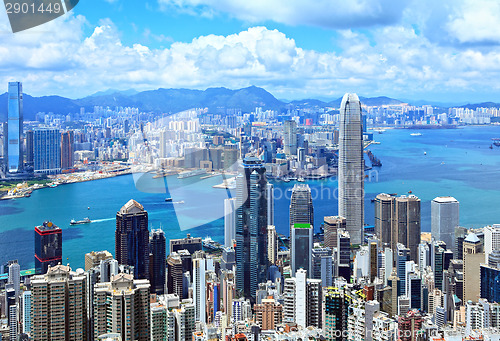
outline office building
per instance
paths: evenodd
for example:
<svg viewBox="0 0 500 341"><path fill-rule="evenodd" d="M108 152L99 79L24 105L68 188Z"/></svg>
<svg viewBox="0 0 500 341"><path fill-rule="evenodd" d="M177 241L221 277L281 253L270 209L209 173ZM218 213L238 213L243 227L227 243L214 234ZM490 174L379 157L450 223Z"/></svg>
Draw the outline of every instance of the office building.
<svg viewBox="0 0 500 341"><path fill-rule="evenodd" d="M312 274L312 260L313 238L313 229L312 225L305 223L295 223L292 228L291 235L291 250L290 254L291 260L291 268L292 276L294 276L297 270L302 269L306 270L308 274Z"/></svg>
<svg viewBox="0 0 500 341"><path fill-rule="evenodd" d="M364 216L364 173L363 142L361 116L361 104L356 94L345 94L342 100L340 111L339 157L338 166L338 209L339 215L346 218L346 229L349 233L353 244L360 244L363 242Z"/></svg>
<svg viewBox="0 0 500 341"><path fill-rule="evenodd" d="M195 308L195 320L200 322L207 323L207 273L216 271L213 258L208 258L203 251L198 251L193 254L193 301Z"/></svg>
<svg viewBox="0 0 500 341"><path fill-rule="evenodd" d="M149 279L149 241L148 218L148 213L141 204L134 200L130 200L117 212L116 217L115 246L115 256L119 264L134 266L134 278L139 279Z"/></svg>
<svg viewBox="0 0 500 341"><path fill-rule="evenodd" d="M316 279L322 279L322 287L332 286L333 282L334 273L333 258L332 250L328 247L322 248L314 248L312 251L312 266L313 268L310 277Z"/></svg>
<svg viewBox="0 0 500 341"><path fill-rule="evenodd" d="M275 227L274 225L268 225L267 231L268 235L268 241L267 239L268 247L268 255L269 263L272 264L276 264L277 259L278 247L278 239Z"/></svg>
<svg viewBox="0 0 500 341"><path fill-rule="evenodd" d="M34 165L34 149L33 151L34 145L34 135L33 130L28 130L25 135L26 135L26 162L25 160L26 165L32 168Z"/></svg>
<svg viewBox="0 0 500 341"><path fill-rule="evenodd" d="M150 275L151 292L160 295L164 294L165 290L166 278L166 240L164 232L160 229L155 229L151 231L149 243L151 256L150 261L153 264L150 264L152 271Z"/></svg>
<svg viewBox="0 0 500 341"><path fill-rule="evenodd" d="M202 246L202 238L198 237L193 237L192 238L190 234L187 234L186 238L178 239L170 239L169 243L170 249L170 253L176 252L180 250L185 250L189 251L190 255L197 251L202 251L203 247Z"/></svg>
<svg viewBox="0 0 500 341"><path fill-rule="evenodd" d="M16 302L18 301L20 293L20 265L19 265L17 260L13 260L15 261L9 261L8 264L8 284L12 284L13 287L15 292L15 296Z"/></svg>
<svg viewBox="0 0 500 341"><path fill-rule="evenodd" d="M413 195L397 197L383 193L378 195L375 200L375 231L383 246L389 246L396 252L398 242L402 244L410 249L410 259L416 262L418 261L418 245L420 242L421 229L420 216L420 210L421 202L419 198Z"/></svg>
<svg viewBox="0 0 500 341"><path fill-rule="evenodd" d="M336 277L342 277L348 281L350 280L351 276L351 255L350 257L351 248L350 250L351 241L349 233L347 231L339 230L337 236L337 244L335 262L336 260Z"/></svg>
<svg viewBox="0 0 500 341"><path fill-rule="evenodd" d="M268 220L267 224L270 225L274 225L274 185L270 183L267 183L266 188L267 208L267 214Z"/></svg>
<svg viewBox="0 0 500 341"><path fill-rule="evenodd" d="M488 260L488 256L495 250L500 250L500 225L496 224L496 225L484 227L483 232L484 230L484 249L486 260L485 258L486 263Z"/></svg>
<svg viewBox="0 0 500 341"><path fill-rule="evenodd" d="M421 229L420 216L420 205L421 203L419 198L413 195L403 196L395 198L394 208L395 207L392 231L392 238L394 244L394 239L405 246L410 250L410 260L417 262L418 260L418 244L420 244Z"/></svg>
<svg viewBox="0 0 500 341"><path fill-rule="evenodd" d="M30 334L31 332L31 314L32 296L31 291L27 290L23 291L21 303L22 303L22 328L23 326L22 332L26 334Z"/></svg>
<svg viewBox="0 0 500 341"><path fill-rule="evenodd" d="M33 130L33 142L34 164L34 172L44 174L57 174L61 172L61 137L59 129L49 128L37 128Z"/></svg>
<svg viewBox="0 0 500 341"><path fill-rule="evenodd" d="M8 144L7 148L8 170L11 174L22 170L23 166L23 145L22 141L23 129L23 94L21 82L9 82L8 87L8 114L7 127L8 131L7 136L7 141L3 142Z"/></svg>
<svg viewBox="0 0 500 341"><path fill-rule="evenodd" d="M388 246L394 249L392 242L393 210L394 212L394 196L385 193L381 193L376 196L375 201L375 232L377 236L380 240L383 246Z"/></svg>
<svg viewBox="0 0 500 341"><path fill-rule="evenodd" d="M455 230L459 225L459 203L454 197L437 197L431 201L431 230L432 238L437 241L444 241L450 250L455 250Z"/></svg>
<svg viewBox="0 0 500 341"><path fill-rule="evenodd" d="M495 264L480 264L480 297L486 299L490 302L500 302L500 268L497 263ZM500 251L496 251L499 257L500 255Z"/></svg>
<svg viewBox="0 0 500 341"><path fill-rule="evenodd" d="M113 259L113 257L111 253L105 250L103 251L92 251L89 253L85 254L85 271L89 270L100 265L102 260L103 261Z"/></svg>
<svg viewBox="0 0 500 341"><path fill-rule="evenodd" d="M292 120L288 120L284 122L284 153L288 155L297 155L297 125L296 121Z"/></svg>
<svg viewBox="0 0 500 341"><path fill-rule="evenodd" d="M73 272L69 266L59 265L49 267L47 274L33 276L31 279L31 339L39 341L62 340L86 340L87 333L86 288L86 278L83 272Z"/></svg>
<svg viewBox="0 0 500 341"><path fill-rule="evenodd" d="M181 258L178 253L174 252L169 255L167 259L167 293L177 295L180 299L185 298L184 293L184 278L183 263Z"/></svg>
<svg viewBox="0 0 500 341"><path fill-rule="evenodd" d="M278 325L282 323L283 313L283 306L271 298L262 299L262 303L254 305L255 318L256 322L262 330L274 330Z"/></svg>
<svg viewBox="0 0 500 341"><path fill-rule="evenodd" d="M150 288L149 281L145 279L140 279L134 280L133 275L121 273L111 278L111 282L101 283L97 283L94 288L94 331L94 335L101 335L107 333L117 333L121 335L122 340L150 341Z"/></svg>
<svg viewBox="0 0 500 341"><path fill-rule="evenodd" d="M181 300L180 307L173 310L174 313L176 326L175 327L175 341L193 341L193 334L195 331L196 324L195 315L195 307L191 299Z"/></svg>
<svg viewBox="0 0 500 341"><path fill-rule="evenodd" d="M224 246L229 247L233 246L233 242L235 239L236 217L236 198L230 198L224 200Z"/></svg>
<svg viewBox="0 0 500 341"><path fill-rule="evenodd" d="M267 275L268 262L267 247L267 203L266 192L267 182L265 173L265 169L260 160L254 157L248 157L243 160L243 170L236 178L237 217L236 224L236 288L246 297L251 298L255 298L258 283L265 282Z"/></svg>
<svg viewBox="0 0 500 341"><path fill-rule="evenodd" d="M339 229L345 230L346 226L346 220L344 217L336 216L325 216L324 219L324 241L325 247L329 247L333 251L337 246L337 235Z"/></svg>
<svg viewBox="0 0 500 341"><path fill-rule="evenodd" d="M42 225L35 227L35 270L37 274L45 274L47 271L49 266L54 266L62 262L62 230L50 221L45 221Z"/></svg>
<svg viewBox="0 0 500 341"><path fill-rule="evenodd" d="M75 152L74 143L74 132L70 130L61 133L61 169L64 170L73 168L74 164L74 150Z"/></svg>
<svg viewBox="0 0 500 341"><path fill-rule="evenodd" d="M313 205L312 201L311 190L308 185L302 184L295 184L292 190L290 208L290 232L289 237L292 233L292 229L295 224L309 224L314 227L314 216Z"/></svg>
<svg viewBox="0 0 500 341"><path fill-rule="evenodd" d="M474 232L469 234L464 241L463 246L464 250L463 253L463 274L464 278L463 289L463 301L466 302L470 300L473 301L477 301L480 297L480 264L485 261L484 255L483 244Z"/></svg>

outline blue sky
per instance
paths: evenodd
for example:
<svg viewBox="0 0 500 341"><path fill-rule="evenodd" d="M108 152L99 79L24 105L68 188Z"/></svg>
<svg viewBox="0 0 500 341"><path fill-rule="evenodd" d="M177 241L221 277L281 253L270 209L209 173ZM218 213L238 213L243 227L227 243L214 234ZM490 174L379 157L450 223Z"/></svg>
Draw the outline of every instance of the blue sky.
<svg viewBox="0 0 500 341"><path fill-rule="evenodd" d="M108 88L141 90L179 87L201 89L217 86L236 88L254 85L263 87L279 98L295 99L304 98L336 99L346 92L356 92L363 96L388 96L403 99L464 103L462 102L500 101L500 2L496 0L315 0L158 0L81 0L77 7L67 15L28 31L12 34L4 9L0 10L0 85L12 80L22 80L26 93L37 95L54 94L77 98Z"/></svg>

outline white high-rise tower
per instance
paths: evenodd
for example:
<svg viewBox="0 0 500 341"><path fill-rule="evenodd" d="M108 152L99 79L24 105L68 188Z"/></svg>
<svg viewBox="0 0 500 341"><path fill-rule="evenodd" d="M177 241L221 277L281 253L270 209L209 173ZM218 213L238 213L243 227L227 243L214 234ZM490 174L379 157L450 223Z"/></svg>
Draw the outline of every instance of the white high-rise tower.
<svg viewBox="0 0 500 341"><path fill-rule="evenodd" d="M346 229L350 235L352 244L361 244L363 240L364 212L364 172L363 149L362 121L361 114L361 104L357 95L348 93L344 95L341 105L340 112L339 147L338 180L339 189L338 194L339 215L346 218Z"/></svg>

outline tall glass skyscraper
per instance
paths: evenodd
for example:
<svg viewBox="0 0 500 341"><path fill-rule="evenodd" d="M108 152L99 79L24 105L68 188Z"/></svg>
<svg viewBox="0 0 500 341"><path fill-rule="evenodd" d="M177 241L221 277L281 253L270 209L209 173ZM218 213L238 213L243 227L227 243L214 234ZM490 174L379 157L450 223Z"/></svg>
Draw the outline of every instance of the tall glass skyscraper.
<svg viewBox="0 0 500 341"><path fill-rule="evenodd" d="M295 184L292 190L290 206L290 232L289 236L291 237L292 233L292 229L295 224L309 224L314 227L314 215L312 199L311 190L309 186L305 184Z"/></svg>
<svg viewBox="0 0 500 341"><path fill-rule="evenodd" d="M35 173L56 174L61 172L61 135L59 129L49 128L36 128L33 132L33 151L34 169Z"/></svg>
<svg viewBox="0 0 500 341"><path fill-rule="evenodd" d="M23 150L22 145L23 123L23 117L22 84L19 82L9 82L8 87L8 171L12 173L20 171L23 165Z"/></svg>
<svg viewBox="0 0 500 341"><path fill-rule="evenodd" d="M265 168L260 160L254 157L248 157L243 160L241 174L236 177L236 204L237 208L236 213L236 248L235 252L236 256L236 287L245 297L254 299L258 288L258 283L264 282L266 279L268 264L267 241L267 199L266 194L267 182L265 172Z"/></svg>
<svg viewBox="0 0 500 341"><path fill-rule="evenodd" d="M55 266L62 262L62 230L50 221L46 221L42 225L35 227L35 235L34 239L35 241L34 247L35 251L35 266L36 274L45 274L47 271L49 266Z"/></svg>
<svg viewBox="0 0 500 341"><path fill-rule="evenodd" d="M165 235L163 230L159 229L155 229L151 231L150 240L150 251L152 256L151 259L152 263L151 265L152 273L150 273L151 292L161 295L165 293L166 265L166 240Z"/></svg>
<svg viewBox="0 0 500 341"><path fill-rule="evenodd" d="M431 201L431 234L433 239L437 241L445 241L447 249L455 250L455 230L459 225L459 203L454 197L437 197Z"/></svg>
<svg viewBox="0 0 500 341"><path fill-rule="evenodd" d="M363 142L361 110L361 104L357 95L348 93L344 95L341 105L340 112L339 147L338 178L339 189L338 194L339 215L346 218L346 228L350 235L352 244L361 244L363 240L364 212L364 175Z"/></svg>
<svg viewBox="0 0 500 341"><path fill-rule="evenodd" d="M134 200L130 200L117 212L116 217L115 246L115 256L119 264L134 266L134 279L149 279L149 241L148 218L148 213L141 204Z"/></svg>

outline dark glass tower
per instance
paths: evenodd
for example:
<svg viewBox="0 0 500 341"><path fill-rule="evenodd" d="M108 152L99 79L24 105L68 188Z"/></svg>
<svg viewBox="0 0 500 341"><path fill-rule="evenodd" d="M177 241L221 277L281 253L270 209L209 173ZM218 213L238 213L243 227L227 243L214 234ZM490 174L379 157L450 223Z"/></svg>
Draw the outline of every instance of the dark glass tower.
<svg viewBox="0 0 500 341"><path fill-rule="evenodd" d="M311 190L309 186L304 184L297 184L293 186L290 205L290 232L289 236L291 237L292 233L292 229L295 224L309 224L314 226L314 213L312 199Z"/></svg>
<svg viewBox="0 0 500 341"><path fill-rule="evenodd" d="M164 294L165 288L166 257L166 240L164 232L160 229L152 230L150 237L150 251L152 256L151 259L152 263L151 265L152 273L150 274L151 288L151 292L158 294Z"/></svg>
<svg viewBox="0 0 500 341"><path fill-rule="evenodd" d="M46 221L40 226L35 227L35 266L36 274L45 274L47 271L49 266L54 266L62 262L62 230L52 222Z"/></svg>
<svg viewBox="0 0 500 341"><path fill-rule="evenodd" d="M243 170L237 178L237 198L236 203L237 207L236 216L236 287L246 298L255 298L258 283L265 282L268 264L267 243L267 203L266 188L267 182L265 174L265 169L260 160L254 157L248 157L243 160L242 166Z"/></svg>
<svg viewBox="0 0 500 341"><path fill-rule="evenodd" d="M14 173L22 170L23 162L23 150L22 146L23 124L23 101L22 84L19 82L9 82L8 87L8 142L7 140L8 148L8 171Z"/></svg>
<svg viewBox="0 0 500 341"><path fill-rule="evenodd" d="M149 242L148 219L148 213L144 210L143 206L134 200L130 200L117 212L116 219L115 244L115 256L119 264L134 266L134 279L149 279Z"/></svg>

